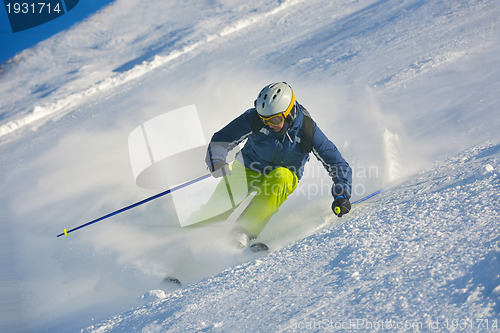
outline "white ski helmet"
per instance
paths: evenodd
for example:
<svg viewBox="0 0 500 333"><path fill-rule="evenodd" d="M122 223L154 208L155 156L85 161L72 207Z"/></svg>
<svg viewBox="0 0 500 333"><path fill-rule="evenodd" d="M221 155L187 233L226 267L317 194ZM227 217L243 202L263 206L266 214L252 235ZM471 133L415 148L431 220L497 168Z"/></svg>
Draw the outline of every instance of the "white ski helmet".
<svg viewBox="0 0 500 333"><path fill-rule="evenodd" d="M281 113L284 113L285 119L289 114L295 104L295 96L290 86L284 82L276 82L268 85L261 90L255 102L255 107L260 115L265 118Z"/></svg>

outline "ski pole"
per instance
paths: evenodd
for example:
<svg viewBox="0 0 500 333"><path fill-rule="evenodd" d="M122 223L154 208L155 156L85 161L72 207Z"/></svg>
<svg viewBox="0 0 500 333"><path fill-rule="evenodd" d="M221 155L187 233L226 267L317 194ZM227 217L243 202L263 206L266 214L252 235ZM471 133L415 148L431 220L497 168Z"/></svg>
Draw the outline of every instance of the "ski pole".
<svg viewBox="0 0 500 333"><path fill-rule="evenodd" d="M232 206L232 208L235 208L236 206L233 196L231 188L229 182L227 178L227 174L224 168L222 168L222 172L223 178L225 182L226 188L228 192ZM231 165L227 165L229 166L229 171L233 170Z"/></svg>
<svg viewBox="0 0 500 333"><path fill-rule="evenodd" d="M368 195L350 204L353 205L354 205L364 201L382 192L382 189L379 190Z"/></svg>
<svg viewBox="0 0 500 333"><path fill-rule="evenodd" d="M56 236L60 237L64 235L68 237L68 234L75 231L113 216L141 205L153 200L171 193L180 189L188 186L210 177L212 174L207 174L200 177L187 182L152 196L127 206L105 215L93 220L74 228L69 230L66 229L61 233Z"/></svg>

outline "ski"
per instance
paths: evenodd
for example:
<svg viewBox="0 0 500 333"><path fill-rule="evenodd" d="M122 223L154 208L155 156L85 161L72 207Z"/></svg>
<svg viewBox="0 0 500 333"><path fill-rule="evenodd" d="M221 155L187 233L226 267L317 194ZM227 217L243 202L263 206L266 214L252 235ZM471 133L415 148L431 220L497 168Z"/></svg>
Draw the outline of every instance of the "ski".
<svg viewBox="0 0 500 333"><path fill-rule="evenodd" d="M243 248L242 250L242 254L252 255L259 254L267 254L271 253L269 246L261 242L256 242L252 244ZM163 279L164 283L172 286L181 287L183 286L180 280L174 277L168 276ZM365 201L379 194L384 190L380 189L364 197L353 202L352 205L356 205ZM235 223L237 218L245 209L240 209L235 213L234 211L231 215L232 218L228 218L228 221ZM246 207L255 194L253 194L250 199L247 198L244 202L243 207ZM332 224L328 223L319 228L315 232L325 227Z"/></svg>
<svg viewBox="0 0 500 333"><path fill-rule="evenodd" d="M264 251L269 253L269 248L266 244L259 242L252 244L249 248L251 252L257 253L260 252L264 252Z"/></svg>
<svg viewBox="0 0 500 333"><path fill-rule="evenodd" d="M163 279L163 282L170 285L174 285L177 286L182 287L182 284L180 280L174 277L173 277L168 276Z"/></svg>

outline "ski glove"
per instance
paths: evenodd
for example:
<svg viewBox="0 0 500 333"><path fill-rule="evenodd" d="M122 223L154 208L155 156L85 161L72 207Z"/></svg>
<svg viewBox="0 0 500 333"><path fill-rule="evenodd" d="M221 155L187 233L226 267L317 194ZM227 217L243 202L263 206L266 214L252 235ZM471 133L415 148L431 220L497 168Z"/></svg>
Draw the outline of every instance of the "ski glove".
<svg viewBox="0 0 500 333"><path fill-rule="evenodd" d="M349 212L351 208L350 200L343 195L340 196L336 197L332 204L332 209L335 215L339 217L341 217Z"/></svg>
<svg viewBox="0 0 500 333"><path fill-rule="evenodd" d="M229 164L222 160L213 160L210 165L209 168L211 173L213 177L218 178L225 176L231 175L232 171L232 167Z"/></svg>

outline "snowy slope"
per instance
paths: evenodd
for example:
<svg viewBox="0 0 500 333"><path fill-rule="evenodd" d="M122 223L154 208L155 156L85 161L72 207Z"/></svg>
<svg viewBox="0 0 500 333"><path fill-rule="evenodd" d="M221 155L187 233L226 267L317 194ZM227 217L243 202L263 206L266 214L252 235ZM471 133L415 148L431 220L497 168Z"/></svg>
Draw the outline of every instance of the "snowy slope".
<svg viewBox="0 0 500 333"><path fill-rule="evenodd" d="M245 327L267 330L294 330L313 320L356 318L426 321L433 320L498 318L498 169L500 72L498 35L499 19L498 2L468 0L452 1L402 0L280 1L186 1L182 2L118 0L85 21L20 54L0 75L1 232L2 298L6 307L2 319L9 331L74 332L141 304L140 294L166 287L159 282L165 275L176 274L188 287L161 300L89 328L88 331L130 331L142 326L146 331L179 330L186 327L225 331ZM218 228L184 231L176 228L172 202L165 198L59 240L55 234L158 192L138 188L133 181L127 148L127 134L144 121L179 107L196 103L207 137L249 106L262 86L277 79L289 82L324 132L335 142L354 168L356 199L383 186L387 191L339 221L330 217L329 181L318 163L312 160L299 187L261 236L277 251L268 258L255 259L239 254L223 242L210 251L205 250L222 234ZM333 223L330 227L305 239L316 228Z"/></svg>
<svg viewBox="0 0 500 333"><path fill-rule="evenodd" d="M500 307L500 239L498 233L500 186L499 171L500 145L485 144L475 147L447 160L374 198L354 211L354 216L339 227L329 227L318 233L288 246L268 256L226 270L220 274L165 296L160 300L122 314L90 328L85 332L125 332L131 329L138 332L218 331L223 332L248 331L330 331L343 329L347 331L452 331L462 326L462 331L498 331L492 325L498 324Z"/></svg>

